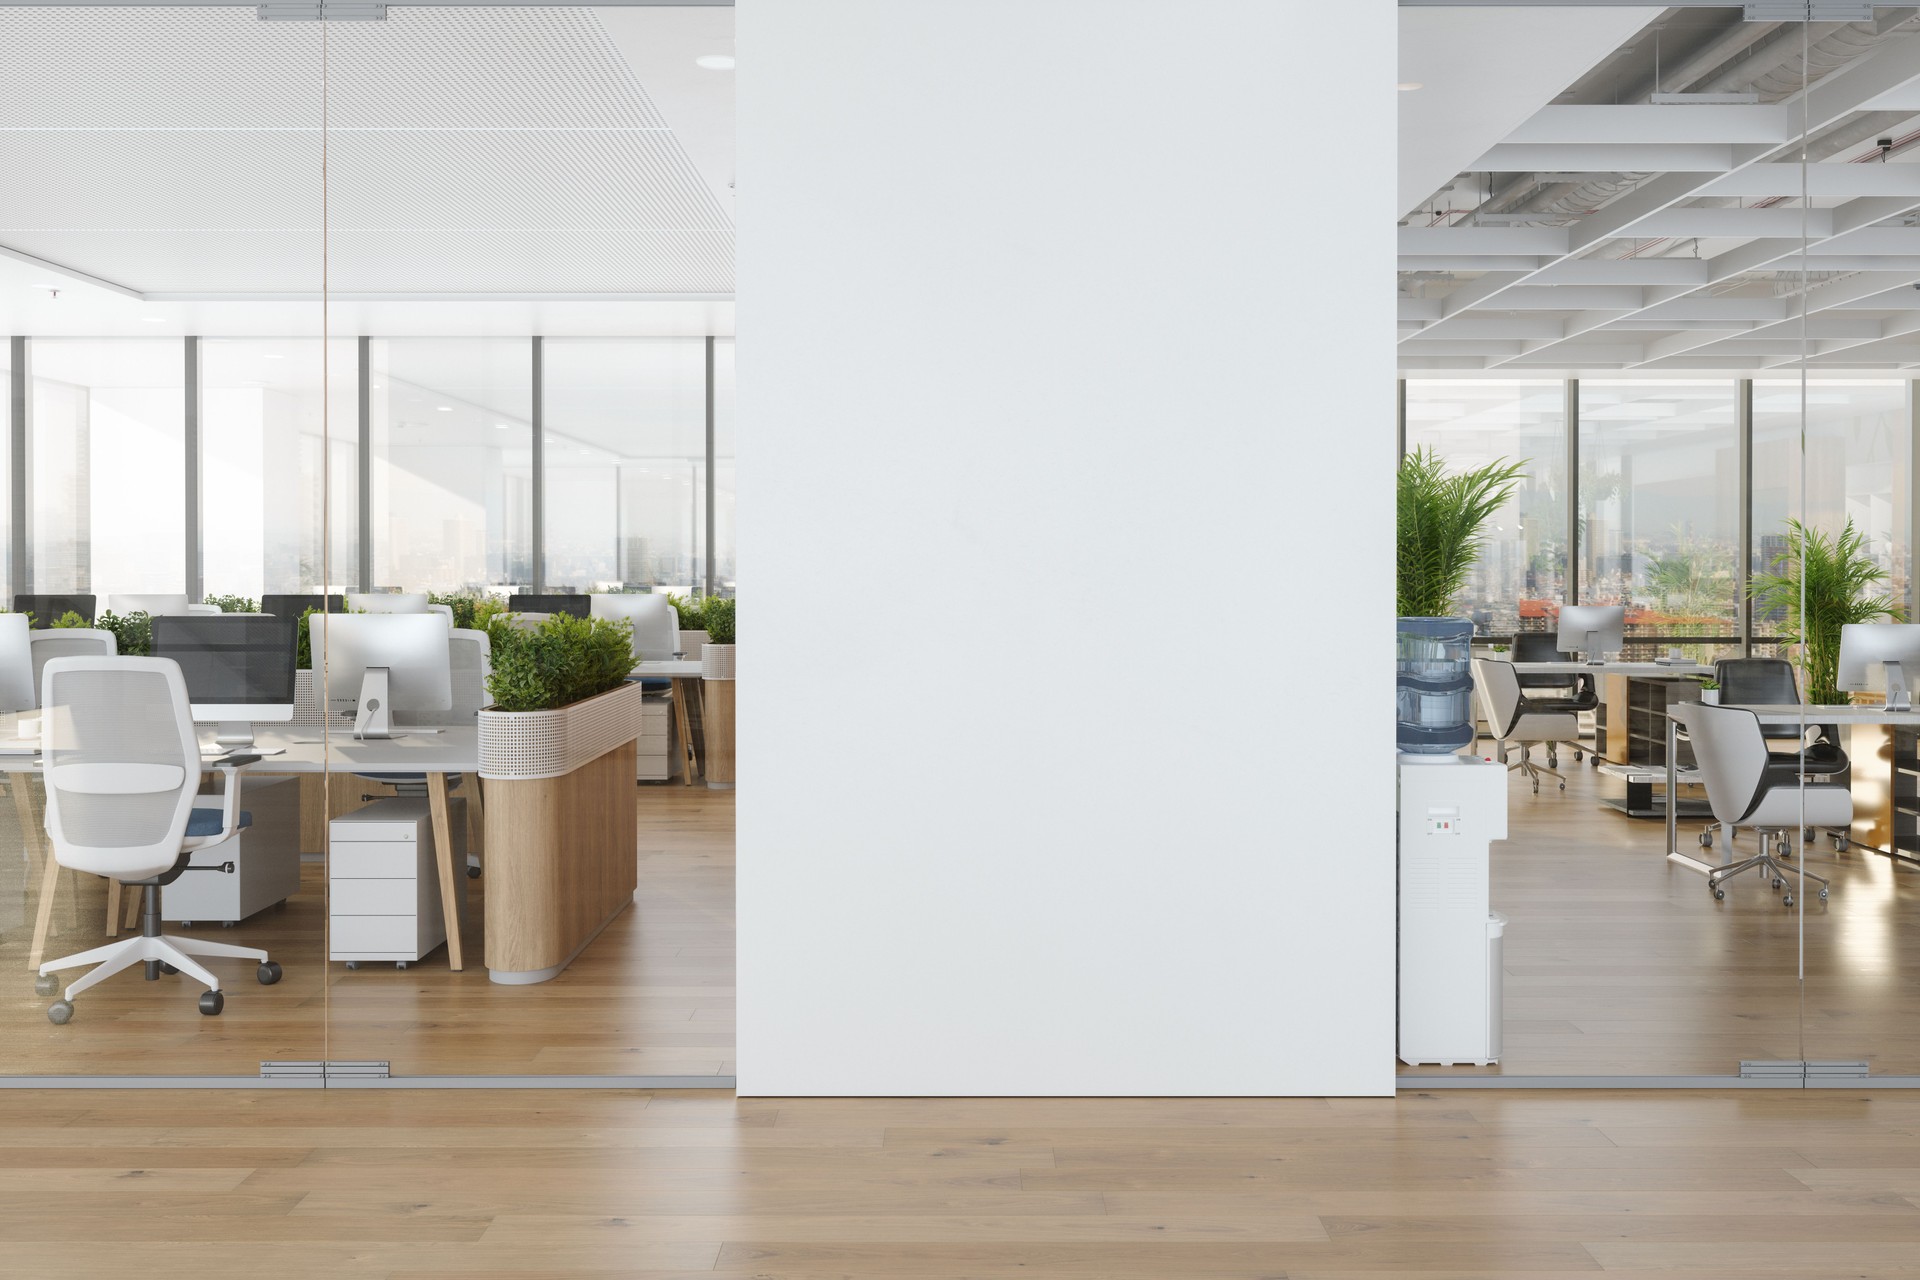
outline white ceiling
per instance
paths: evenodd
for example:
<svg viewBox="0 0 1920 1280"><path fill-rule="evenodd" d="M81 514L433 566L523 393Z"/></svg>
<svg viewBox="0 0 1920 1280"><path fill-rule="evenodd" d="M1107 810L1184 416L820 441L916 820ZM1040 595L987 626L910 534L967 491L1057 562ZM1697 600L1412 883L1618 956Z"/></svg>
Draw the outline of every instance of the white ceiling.
<svg viewBox="0 0 1920 1280"><path fill-rule="evenodd" d="M1407 214L1663 11L1659 6L1643 8L1400 8L1400 82L1421 84L1423 88L1399 94L1399 212Z"/></svg>
<svg viewBox="0 0 1920 1280"><path fill-rule="evenodd" d="M321 23L259 21L249 8L0 8L0 254L0 328L14 332L315 333L322 272L333 296L332 333L707 333L731 331L732 241L732 75L693 66L700 53L732 52L731 8L392 8L387 21L326 23L326 258L322 258ZM639 76L643 67L661 86L657 97Z"/></svg>

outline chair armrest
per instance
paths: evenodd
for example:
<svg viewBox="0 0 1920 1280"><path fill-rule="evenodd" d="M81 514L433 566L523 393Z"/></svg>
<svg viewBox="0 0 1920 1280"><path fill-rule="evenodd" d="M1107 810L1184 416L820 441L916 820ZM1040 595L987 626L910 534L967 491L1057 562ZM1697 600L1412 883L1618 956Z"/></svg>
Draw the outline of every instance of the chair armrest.
<svg viewBox="0 0 1920 1280"><path fill-rule="evenodd" d="M217 837L204 840L203 844L215 844L229 839L237 832L240 809L241 773L247 766L260 761L260 755L233 754L210 763L210 767L223 776L223 785L221 811L221 831Z"/></svg>

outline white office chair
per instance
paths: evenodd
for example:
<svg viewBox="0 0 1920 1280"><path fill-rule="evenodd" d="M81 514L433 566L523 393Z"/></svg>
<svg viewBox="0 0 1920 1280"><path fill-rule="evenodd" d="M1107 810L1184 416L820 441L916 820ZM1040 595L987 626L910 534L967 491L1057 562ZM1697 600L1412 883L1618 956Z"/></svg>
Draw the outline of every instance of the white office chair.
<svg viewBox="0 0 1920 1280"><path fill-rule="evenodd" d="M187 866L192 852L224 842L250 823L240 808L240 770L259 757L235 755L213 764L225 781L221 808L194 808L203 765L181 670L173 660L141 657L66 657L48 661L43 676L42 750L46 783L46 826L57 861L64 866L144 888L141 935L41 964L36 989L42 995L55 994L55 972L90 965L98 966L69 985L48 1011L50 1021L63 1025L73 1017L75 996L136 963L144 963L150 982L165 972L182 972L209 988L198 1001L201 1013L216 1016L225 1005L218 978L194 957L256 960L259 983L277 983L282 971L264 950L161 934L161 888L189 870L232 871L232 863L198 870Z"/></svg>
<svg viewBox="0 0 1920 1280"><path fill-rule="evenodd" d="M186 607L188 615L219 615L224 611L218 606L204 603L189 603Z"/></svg>
<svg viewBox="0 0 1920 1280"><path fill-rule="evenodd" d="M1736 828L1749 826L1758 832L1759 854L1711 871L1707 880L1716 900L1725 898L1724 882L1750 869L1768 874L1775 890L1786 889L1783 904L1792 907L1792 893L1786 877L1792 868L1782 867L1774 855L1783 859L1790 854L1790 834L1803 828L1849 828L1853 815L1850 787L1832 777L1803 776L1797 753L1770 752L1757 714L1744 708L1685 702L1669 706L1669 713L1685 728L1714 817L1727 829L1730 850L1737 841ZM1801 870L1800 874L1820 884L1819 898L1828 898L1828 879Z"/></svg>
<svg viewBox="0 0 1920 1280"><path fill-rule="evenodd" d="M1520 770L1529 778L1537 795L1542 774L1558 778L1560 789L1565 791L1565 779L1552 765L1543 769L1533 763L1530 753L1534 745L1578 740L1578 718L1573 712L1536 710L1523 695L1513 663L1501 660L1475 659L1476 685L1490 732L1500 746L1500 758L1505 761L1508 747L1519 747L1519 758L1507 767Z"/></svg>
<svg viewBox="0 0 1920 1280"><path fill-rule="evenodd" d="M554 615L546 612L516 612L504 615L515 629L524 630L536 630L544 622Z"/></svg>
<svg viewBox="0 0 1920 1280"><path fill-rule="evenodd" d="M81 656L110 657L117 655L117 640L114 633L103 629L83 628L63 628L35 631L30 634L30 646L33 682L36 697L42 687L44 669L47 663L56 658Z"/></svg>

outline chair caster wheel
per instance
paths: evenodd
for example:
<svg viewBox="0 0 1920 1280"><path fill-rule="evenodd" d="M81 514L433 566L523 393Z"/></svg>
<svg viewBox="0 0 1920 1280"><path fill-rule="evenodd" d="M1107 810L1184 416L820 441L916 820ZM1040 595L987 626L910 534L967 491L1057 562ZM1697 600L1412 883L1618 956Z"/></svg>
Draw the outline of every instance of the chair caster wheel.
<svg viewBox="0 0 1920 1280"><path fill-rule="evenodd" d="M1776 844L1776 856L1786 859L1791 858L1790 846L1784 839Z"/></svg>
<svg viewBox="0 0 1920 1280"><path fill-rule="evenodd" d="M1818 892L1818 896L1823 901L1828 899L1828 888L1821 888Z"/></svg>
<svg viewBox="0 0 1920 1280"><path fill-rule="evenodd" d="M34 983L34 988L37 995L46 996L55 994L59 987L59 982L56 976L51 974L37 976Z"/></svg>
<svg viewBox="0 0 1920 1280"><path fill-rule="evenodd" d="M62 1000L48 1006L47 1015L50 1022L56 1025L65 1025L72 1019L74 1012L74 1005L68 1001Z"/></svg>
<svg viewBox="0 0 1920 1280"><path fill-rule="evenodd" d="M1563 792L1566 790L1566 783L1563 781L1559 783L1559 790Z"/></svg>
<svg viewBox="0 0 1920 1280"><path fill-rule="evenodd" d="M1850 847L1850 842L1847 838L1836 837L1834 841L1834 847L1837 852L1847 852Z"/></svg>
<svg viewBox="0 0 1920 1280"><path fill-rule="evenodd" d="M1716 900L1724 900L1726 895L1724 888L1714 886L1712 890L1713 895Z"/></svg>
<svg viewBox="0 0 1920 1280"><path fill-rule="evenodd" d="M346 961L346 968L350 971L356 971L359 967L359 961Z"/></svg>
<svg viewBox="0 0 1920 1280"><path fill-rule="evenodd" d="M162 973L170 976L178 974L179 969L170 963L162 961L159 964L159 968Z"/></svg>
<svg viewBox="0 0 1920 1280"><path fill-rule="evenodd" d="M1791 894L1787 894L1783 899L1783 906L1790 909L1795 904Z"/></svg>
<svg viewBox="0 0 1920 1280"><path fill-rule="evenodd" d="M1807 842L1811 842L1815 840L1817 834L1813 828L1808 827L1803 829L1802 836L1803 841Z"/></svg>
<svg viewBox="0 0 1920 1280"><path fill-rule="evenodd" d="M1708 831L1704 831L1698 834L1698 842L1702 847L1711 848L1714 842L1714 837L1712 832Z"/></svg>
<svg viewBox="0 0 1920 1280"><path fill-rule="evenodd" d="M280 981L283 974L282 968L277 962L266 961L259 964L256 975L259 984L265 986L272 985Z"/></svg>
<svg viewBox="0 0 1920 1280"><path fill-rule="evenodd" d="M1532 784L1532 791L1536 796L1539 792L1539 785L1537 781Z"/></svg>
<svg viewBox="0 0 1920 1280"><path fill-rule="evenodd" d="M216 989L201 994L198 1004L201 1013L206 1016L216 1016L222 1012L224 1005L224 994Z"/></svg>
<svg viewBox="0 0 1920 1280"><path fill-rule="evenodd" d="M468 879L479 879L481 876L481 868L474 866L466 868L466 875Z"/></svg>

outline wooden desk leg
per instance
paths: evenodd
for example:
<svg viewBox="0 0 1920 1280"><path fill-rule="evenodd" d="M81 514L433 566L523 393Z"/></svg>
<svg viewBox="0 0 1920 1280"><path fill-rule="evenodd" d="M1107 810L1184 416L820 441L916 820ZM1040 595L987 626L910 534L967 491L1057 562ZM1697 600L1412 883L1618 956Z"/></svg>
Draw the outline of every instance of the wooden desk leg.
<svg viewBox="0 0 1920 1280"><path fill-rule="evenodd" d="M445 773L430 772L426 774L435 844L435 854L440 883L450 968L455 971L463 970L463 949L461 937L459 886L455 876L464 874L464 866L456 871L454 864L454 843L451 836Z"/></svg>
<svg viewBox="0 0 1920 1280"><path fill-rule="evenodd" d="M698 769L698 762L692 732L692 720L688 703L688 689L694 682L677 678L674 683L673 697L676 721L682 745L682 759L683 785L692 786Z"/></svg>
<svg viewBox="0 0 1920 1280"><path fill-rule="evenodd" d="M56 858L50 855L44 858L45 865L42 879L41 896L37 907L35 927L28 963L29 972L37 973L43 958L50 925L53 897L60 869Z"/></svg>

